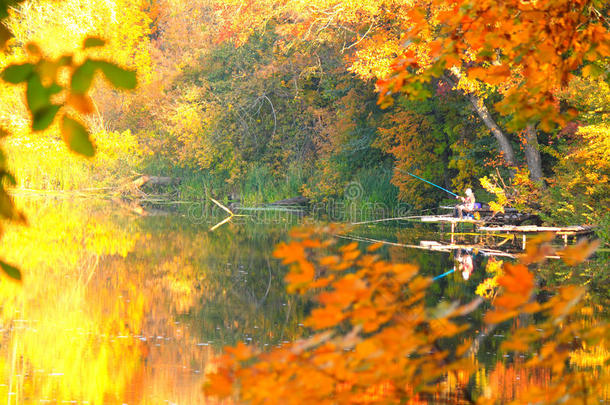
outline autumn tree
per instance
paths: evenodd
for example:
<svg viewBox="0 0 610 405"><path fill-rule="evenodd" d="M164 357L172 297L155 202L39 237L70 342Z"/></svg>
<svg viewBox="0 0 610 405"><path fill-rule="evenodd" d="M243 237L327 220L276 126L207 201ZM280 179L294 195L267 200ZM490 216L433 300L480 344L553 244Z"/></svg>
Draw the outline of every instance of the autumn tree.
<svg viewBox="0 0 610 405"><path fill-rule="evenodd" d="M543 174L537 130L550 131L554 124L563 124L575 114L574 110L560 107L555 93L586 65L584 74L599 74L600 70L591 62L608 55L608 34L604 19L604 4L598 1L526 3L508 2L499 7L494 3L463 1L449 3L438 1L408 1L347 3L339 1L319 1L305 5L295 2L280 3L271 0L250 2L245 8L238 3L222 2L219 8L227 21L225 35L240 43L255 29L267 29L271 20L279 21L277 31L296 40L314 42L334 40L342 42L349 69L364 79L380 79L378 85L383 95L401 90L413 96L424 97L430 95L421 84L433 77L443 78L456 90L464 94L477 114L496 140L501 154L509 165L516 166L519 160L512 144L520 139L532 180L541 181ZM518 133L511 139L503 129L496 111L508 117L508 128ZM501 94L501 101L494 103L495 111L486 107L491 93Z"/></svg>
<svg viewBox="0 0 610 405"><path fill-rule="evenodd" d="M604 15L606 6L603 2L593 1L505 2L501 4L465 0L448 3L435 1L416 4L409 14L409 29L405 31L405 39L419 46L425 44L426 51L424 61L416 50L407 48L395 65L396 73L389 80L378 82L383 95L402 90L417 96L421 81L434 77L451 76L458 79L455 87L464 89L476 110L496 137L507 160L511 162L514 158L506 138L493 123L481 99L475 96L488 86L495 86L504 97L494 105L500 113L510 117L509 127L523 131L523 141L527 163L533 180L541 181L542 173L536 127L549 132L555 124L564 125L578 113L574 108L559 107L557 92L569 83L581 69L584 75L596 76L602 73L594 62L609 55L610 36Z"/></svg>

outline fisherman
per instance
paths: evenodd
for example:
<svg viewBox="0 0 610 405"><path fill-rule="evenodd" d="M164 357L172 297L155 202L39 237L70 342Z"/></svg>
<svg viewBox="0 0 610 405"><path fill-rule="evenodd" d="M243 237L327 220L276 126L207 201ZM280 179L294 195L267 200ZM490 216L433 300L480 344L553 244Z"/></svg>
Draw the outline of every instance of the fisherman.
<svg viewBox="0 0 610 405"><path fill-rule="evenodd" d="M459 199L464 203L456 205L454 212L454 217L459 217L459 219L463 219L463 211L470 213L474 211L475 207L475 198L474 194L470 188L465 189L466 197L456 196L456 199Z"/></svg>

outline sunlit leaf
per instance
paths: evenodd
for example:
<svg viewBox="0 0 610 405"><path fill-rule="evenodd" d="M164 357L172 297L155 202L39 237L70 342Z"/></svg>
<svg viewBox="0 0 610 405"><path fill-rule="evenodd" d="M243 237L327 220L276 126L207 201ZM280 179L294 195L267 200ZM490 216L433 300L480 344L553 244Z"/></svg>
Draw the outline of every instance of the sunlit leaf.
<svg viewBox="0 0 610 405"><path fill-rule="evenodd" d="M43 108L47 107L50 103L50 98L47 89L43 85L39 76L35 73L30 76L28 81L26 93L26 98L30 111L34 114Z"/></svg>
<svg viewBox="0 0 610 405"><path fill-rule="evenodd" d="M6 46L7 42L14 36L12 32L3 24L0 24L0 50L3 50Z"/></svg>
<svg viewBox="0 0 610 405"><path fill-rule="evenodd" d="M64 55L56 62L58 66L67 66L71 64L72 62L72 55Z"/></svg>
<svg viewBox="0 0 610 405"><path fill-rule="evenodd" d="M6 171L1 171L0 174L0 179L1 177L3 181L4 179L9 185L13 186L17 184L17 182L15 178L10 172Z"/></svg>
<svg viewBox="0 0 610 405"><path fill-rule="evenodd" d="M58 93L62 91L63 89L61 86L56 83L54 83L48 87L47 90L47 94L50 96Z"/></svg>
<svg viewBox="0 0 610 405"><path fill-rule="evenodd" d="M73 93L79 94L83 94L87 92L90 88L95 72L96 66L93 61L87 60L81 65L76 69L72 75L71 80L70 87Z"/></svg>
<svg viewBox="0 0 610 405"><path fill-rule="evenodd" d="M59 110L61 106L55 105L48 105L39 109L33 114L32 129L36 131L40 131L45 129L49 127L52 123L54 119L56 114Z"/></svg>
<svg viewBox="0 0 610 405"><path fill-rule="evenodd" d="M28 80L34 70L34 65L28 63L23 64L19 64L9 65L2 73L2 79L10 83L15 84L24 82Z"/></svg>
<svg viewBox="0 0 610 405"><path fill-rule="evenodd" d="M67 99L67 103L83 114L91 114L94 110L93 102L90 97L85 94L77 94L71 93Z"/></svg>
<svg viewBox="0 0 610 405"><path fill-rule="evenodd" d="M83 46L84 49L95 47L99 47L104 46L106 42L102 39L95 37L89 37L85 39Z"/></svg>
<svg viewBox="0 0 610 405"><path fill-rule="evenodd" d="M77 121L65 116L62 122L62 134L64 140L70 149L85 156L91 157L94 155L95 151L93 144L85 127Z"/></svg>
<svg viewBox="0 0 610 405"><path fill-rule="evenodd" d="M29 55L36 58L40 58L42 56L42 52L40 48L37 44L33 42L29 42L25 47L26 50Z"/></svg>
<svg viewBox="0 0 610 405"><path fill-rule="evenodd" d="M24 214L15 207L12 197L7 193L6 189L0 186L0 216L13 221L18 222L25 224L27 222Z"/></svg>
<svg viewBox="0 0 610 405"><path fill-rule="evenodd" d="M19 269L3 261L0 261L0 266L6 275L16 280L21 281L22 277L21 273Z"/></svg>
<svg viewBox="0 0 610 405"><path fill-rule="evenodd" d="M0 266L6 275L13 279L18 280L16 281L21 281L21 272L18 268L0 260Z"/></svg>
<svg viewBox="0 0 610 405"><path fill-rule="evenodd" d="M95 66L101 70L105 76L115 87L123 89L134 89L137 84L136 72L124 69L114 64L104 61L96 61Z"/></svg>

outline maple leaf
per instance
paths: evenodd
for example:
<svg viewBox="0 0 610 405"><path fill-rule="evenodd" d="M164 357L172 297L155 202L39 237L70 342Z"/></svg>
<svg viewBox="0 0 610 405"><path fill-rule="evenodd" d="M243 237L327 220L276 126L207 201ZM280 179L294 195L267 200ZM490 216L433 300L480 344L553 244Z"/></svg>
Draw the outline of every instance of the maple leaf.
<svg viewBox="0 0 610 405"><path fill-rule="evenodd" d="M304 259L305 255L305 250L303 246L297 242L292 242L288 244L284 243L279 243L272 255L277 258L283 259L282 264L288 264L300 261Z"/></svg>
<svg viewBox="0 0 610 405"><path fill-rule="evenodd" d="M503 268L504 270L504 275L497 278L498 284L505 288L508 292L525 296L529 295L534 285L534 277L532 273L528 271L527 267L523 264L518 264L514 265L509 263L505 263Z"/></svg>

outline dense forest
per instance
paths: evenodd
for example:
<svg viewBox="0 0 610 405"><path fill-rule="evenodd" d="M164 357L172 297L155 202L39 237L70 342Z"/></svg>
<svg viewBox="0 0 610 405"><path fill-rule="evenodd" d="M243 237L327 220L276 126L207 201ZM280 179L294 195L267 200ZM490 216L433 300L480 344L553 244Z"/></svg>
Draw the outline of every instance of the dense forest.
<svg viewBox="0 0 610 405"><path fill-rule="evenodd" d="M61 141L61 125L57 122L31 135L32 118L22 102L22 89L9 83L2 84L2 124L13 135L4 143L19 186L27 189L71 190L113 187L140 173L181 178L178 197L186 200L234 196L249 205L302 195L316 202L343 198L347 184L358 182L362 201L397 205L401 200L417 210L435 207L449 195L406 174L411 172L460 194L471 186L479 199L538 213L548 224L600 224L600 235L608 236L609 215L608 59L607 4L593 1L549 3L548 10L524 9L518 21L503 20L513 5L494 11L481 6L477 18L496 21L497 30L474 19L469 34L459 36L461 22L451 18L453 5L396 1L352 3L319 1L305 5L298 2L202 0L192 2L115 0L103 1L68 0L57 3L42 1L26 2L10 10L6 25L13 33L1 65L33 60L54 61L80 47L87 37L104 38L105 46L83 48L74 58L102 58L137 72L138 88L129 92L119 92L97 75L88 94L66 95L66 106L88 126L98 152L93 160L75 159Z"/></svg>

